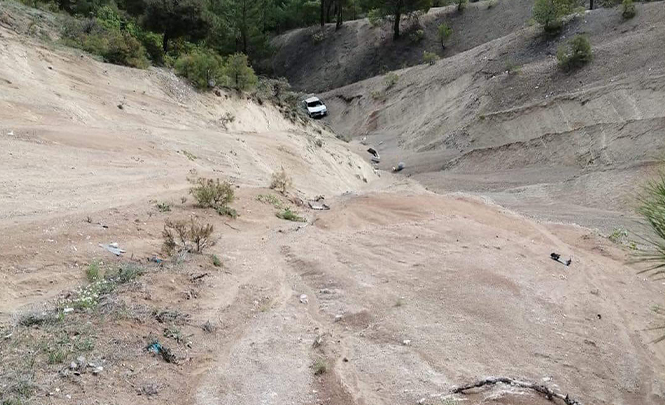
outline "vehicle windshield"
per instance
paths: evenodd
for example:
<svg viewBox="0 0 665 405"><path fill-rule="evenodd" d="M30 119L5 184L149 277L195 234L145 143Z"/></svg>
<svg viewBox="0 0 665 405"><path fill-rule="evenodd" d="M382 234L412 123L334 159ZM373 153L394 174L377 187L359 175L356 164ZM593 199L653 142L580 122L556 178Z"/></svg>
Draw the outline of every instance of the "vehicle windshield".
<svg viewBox="0 0 665 405"><path fill-rule="evenodd" d="M307 106L310 107L315 107L323 105L321 101L317 100L318 101L315 101L307 103Z"/></svg>

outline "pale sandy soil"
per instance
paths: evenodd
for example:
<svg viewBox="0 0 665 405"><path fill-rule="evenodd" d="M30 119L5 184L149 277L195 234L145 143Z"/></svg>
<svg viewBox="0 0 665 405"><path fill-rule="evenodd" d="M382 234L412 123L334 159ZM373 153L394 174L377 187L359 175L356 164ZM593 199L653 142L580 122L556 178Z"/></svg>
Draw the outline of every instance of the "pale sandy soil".
<svg viewBox="0 0 665 405"><path fill-rule="evenodd" d="M368 404L539 404L548 402L524 390L501 386L464 397L449 396L451 387L487 376L507 376L544 383L587 404L664 404L664 346L651 343L660 332L647 330L665 319L653 306L662 306L665 286L636 273L636 267L626 265L629 253L585 228L534 221L464 194L432 194L413 181L383 173L380 178L366 162L328 132L293 126L271 107L236 99L196 94L171 75L155 70L143 72L102 64L68 51L56 51L0 28L0 154L0 324L14 335L0 340L0 390L6 389L20 371L12 368L18 356L36 356L33 404ZM63 374L67 364L46 364L40 351L17 350L19 338L41 333L44 329L12 327L22 313L52 303L65 292L86 283L83 268L97 258L109 264L138 261L150 271L137 282L123 288L116 297L127 305L124 316L104 316L75 312L69 319L88 319L98 343L88 357L104 362L104 371L99 376ZM191 255L184 263L156 266L145 259L159 253L164 220L192 217L215 226L215 244L203 255ZM269 194L270 173L283 167L295 178L290 194L305 199L324 195L332 210L319 212L293 206L308 222L296 223L276 219L274 207L255 200L259 194ZM185 177L194 173L231 180L236 184L238 219L233 220L193 206ZM165 339L152 311L165 308L176 309L190 317L179 324L191 345ZM150 336L158 336L178 354L179 364L168 364L144 351ZM97 245L117 241L127 252L117 259ZM548 258L553 250L574 261L569 268ZM315 376L312 366L318 358L327 362L327 372ZM218 118L231 111L237 120L224 129ZM224 267L214 268L208 254L219 255ZM158 212L156 202L170 202L171 212ZM157 384L157 394L140 394L147 384ZM200 329L207 320L216 326L211 334ZM209 273L197 282L196 274ZM277 196L287 206L287 197Z"/></svg>

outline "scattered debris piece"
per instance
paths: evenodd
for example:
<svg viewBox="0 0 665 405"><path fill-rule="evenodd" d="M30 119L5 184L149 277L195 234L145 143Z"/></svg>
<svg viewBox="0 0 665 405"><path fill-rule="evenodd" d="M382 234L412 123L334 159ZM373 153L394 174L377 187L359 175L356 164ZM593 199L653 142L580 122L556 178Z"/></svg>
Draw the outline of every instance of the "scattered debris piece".
<svg viewBox="0 0 665 405"><path fill-rule="evenodd" d="M302 294L299 298L300 302L303 304L307 304L308 302L308 298L306 294Z"/></svg>
<svg viewBox="0 0 665 405"><path fill-rule="evenodd" d="M119 256L126 252L126 251L118 247L118 243L116 242L117 243L105 244L99 244L99 246L105 249L111 253L117 256Z"/></svg>
<svg viewBox="0 0 665 405"><path fill-rule="evenodd" d="M164 310L160 311L155 311L153 314L155 318L159 323L166 324L173 324L186 322L189 318L189 314L185 314L176 310L175 311L169 310Z"/></svg>
<svg viewBox="0 0 665 405"><path fill-rule="evenodd" d="M316 337L312 345L314 349L320 347L323 343L323 335L320 335Z"/></svg>
<svg viewBox="0 0 665 405"><path fill-rule="evenodd" d="M394 172L398 172L402 171L405 167L405 164L402 162L400 162L397 166L392 168L393 173Z"/></svg>
<svg viewBox="0 0 665 405"><path fill-rule="evenodd" d="M209 320L207 321L202 326L202 328L205 332L210 333L214 333L216 329L216 328Z"/></svg>
<svg viewBox="0 0 665 405"><path fill-rule="evenodd" d="M406 340L402 340L404 341L402 342L404 346L409 346L411 344L411 340L407 339Z"/></svg>
<svg viewBox="0 0 665 405"><path fill-rule="evenodd" d="M555 392L546 386L517 380L511 378L501 377L490 377L474 383L458 387L453 389L451 393L458 394L463 394L468 390L485 386L486 385L496 385L497 383L501 383L527 389L531 389L544 396L551 401L555 398L562 400L567 405L583 405L578 401L571 398L567 395Z"/></svg>
<svg viewBox="0 0 665 405"><path fill-rule="evenodd" d="M176 357L167 347L162 346L157 340L146 347L147 351L157 354L161 354L162 358L169 363L177 363Z"/></svg>
<svg viewBox="0 0 665 405"><path fill-rule="evenodd" d="M143 386L138 390L137 391L138 395L142 395L151 396L157 395L161 389L160 385L154 384L148 384Z"/></svg>
<svg viewBox="0 0 665 405"><path fill-rule="evenodd" d="M380 164L380 156L378 152L374 149L372 148L370 148L366 151L372 155L371 161L378 164L379 162Z"/></svg>
<svg viewBox="0 0 665 405"><path fill-rule="evenodd" d="M316 201L308 201L308 204L311 209L316 210L330 210L330 208L327 204L323 203L320 203Z"/></svg>
<svg viewBox="0 0 665 405"><path fill-rule="evenodd" d="M63 313L70 313L74 311L74 308L70 307L68 307L63 309Z"/></svg>
<svg viewBox="0 0 665 405"><path fill-rule="evenodd" d="M154 256L149 258L148 259L149 262L153 262L159 264L160 264L164 261L156 256Z"/></svg>
<svg viewBox="0 0 665 405"><path fill-rule="evenodd" d="M553 252L550 256L552 260L554 260L563 264L569 267L572 262L572 258L569 259L565 261L563 261L560 259L561 255Z"/></svg>
<svg viewBox="0 0 665 405"><path fill-rule="evenodd" d="M209 275L211 273L201 273L203 274L195 275L191 275L190 277L190 281L193 282L200 280L205 277Z"/></svg>

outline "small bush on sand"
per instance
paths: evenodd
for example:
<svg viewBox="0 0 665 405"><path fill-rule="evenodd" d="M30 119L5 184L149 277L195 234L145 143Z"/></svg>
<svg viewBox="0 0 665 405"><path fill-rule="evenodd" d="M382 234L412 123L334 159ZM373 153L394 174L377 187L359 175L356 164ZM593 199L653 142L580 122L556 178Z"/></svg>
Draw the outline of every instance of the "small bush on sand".
<svg viewBox="0 0 665 405"><path fill-rule="evenodd" d="M237 53L228 57L225 67L227 79L227 85L239 91L244 91L253 89L257 86L258 80L253 69L249 64L247 56L241 53Z"/></svg>
<svg viewBox="0 0 665 405"><path fill-rule="evenodd" d="M284 168L281 168L281 170L273 173L271 181L270 188L276 190L284 196L288 190L292 185L292 179L289 177Z"/></svg>
<svg viewBox="0 0 665 405"><path fill-rule="evenodd" d="M573 0L537 0L535 1L532 13L534 20L543 26L544 31L549 34L557 34L563 26L562 17L571 13L574 9L577 3Z"/></svg>
<svg viewBox="0 0 665 405"><path fill-rule="evenodd" d="M221 267L222 265L222 263L220 259L216 255L212 255L211 258L212 262L215 267Z"/></svg>
<svg viewBox="0 0 665 405"><path fill-rule="evenodd" d="M98 280L100 276L99 266L98 262L94 261L87 267L86 272L86 277L89 282L93 282Z"/></svg>
<svg viewBox="0 0 665 405"><path fill-rule="evenodd" d="M267 204L273 205L276 208L282 208L282 203L277 196L270 194L261 194L256 197L256 200L262 203Z"/></svg>
<svg viewBox="0 0 665 405"><path fill-rule="evenodd" d="M656 274L661 274L665 273L665 172L658 179L648 182L638 198L639 204L638 212L643 219L648 229L653 232L655 237L642 237L652 248L650 252L641 254L638 260L651 264L646 271L652 271Z"/></svg>
<svg viewBox="0 0 665 405"><path fill-rule="evenodd" d="M182 221L172 221L168 220L165 222L164 229L162 233L163 239L163 249L166 254L170 255L178 254L184 252L192 252L201 253L210 243L210 237L213 231L213 226L210 224L203 225L199 224L192 218L190 222Z"/></svg>
<svg viewBox="0 0 665 405"><path fill-rule="evenodd" d="M445 43L448 38L452 33L452 29L448 24L444 22L438 26L438 30L437 35L441 45L443 50L445 50Z"/></svg>
<svg viewBox="0 0 665 405"><path fill-rule="evenodd" d="M312 368L314 371L314 375L319 375L323 374L327 372L327 364L325 360L323 359L317 359L313 365Z"/></svg>
<svg viewBox="0 0 665 405"><path fill-rule="evenodd" d="M66 45L78 48L90 53L101 56L106 62L139 68L147 68L149 64L144 46L128 32L102 25L97 18L75 20L77 19L68 20L63 24L62 33L62 37L63 41Z"/></svg>
<svg viewBox="0 0 665 405"><path fill-rule="evenodd" d="M157 208L159 212L169 212L171 211L171 207L169 203L165 202L161 202L156 204L156 208Z"/></svg>
<svg viewBox="0 0 665 405"><path fill-rule="evenodd" d="M286 208L282 211L277 213L276 216L281 219L296 222L306 222L305 218L299 216L289 208Z"/></svg>
<svg viewBox="0 0 665 405"><path fill-rule="evenodd" d="M376 27L380 25L383 21L383 17L380 10L376 9L372 9L367 13L367 17L369 22L372 27Z"/></svg>
<svg viewBox="0 0 665 405"><path fill-rule="evenodd" d="M420 29L413 31L409 36L411 42L416 43L420 42L425 38L425 34L424 30Z"/></svg>
<svg viewBox="0 0 665 405"><path fill-rule="evenodd" d="M487 8L490 9L498 5L498 0L489 0L487 4Z"/></svg>
<svg viewBox="0 0 665 405"><path fill-rule="evenodd" d="M505 68L509 75L516 75L520 73L521 73L521 67L517 64L511 60L510 59L506 61L506 65Z"/></svg>
<svg viewBox="0 0 665 405"><path fill-rule="evenodd" d="M633 0L623 0L622 5L622 17L625 19L630 19L636 16L636 8L634 3Z"/></svg>
<svg viewBox="0 0 665 405"><path fill-rule="evenodd" d="M387 88L391 88L396 85L399 80L400 76L393 72L391 72L386 75L385 79L385 83Z"/></svg>
<svg viewBox="0 0 665 405"><path fill-rule="evenodd" d="M237 216L237 212L228 206L234 200L235 196L233 186L226 181L222 182L218 179L197 178L189 180L192 185L190 189L190 193L196 201L199 207L206 208L215 208L220 215L227 215L233 217Z"/></svg>
<svg viewBox="0 0 665 405"><path fill-rule="evenodd" d="M224 62L222 57L210 51L196 50L192 52L181 56L176 60L174 68L177 74L186 78L197 88L202 89L213 87L220 83L225 83L225 75Z"/></svg>
<svg viewBox="0 0 665 405"><path fill-rule="evenodd" d="M578 68L590 62L592 58L591 46L587 38L582 35L577 35L567 42L567 44L560 46L557 52L558 65L564 70L567 71Z"/></svg>
<svg viewBox="0 0 665 405"><path fill-rule="evenodd" d="M439 59L438 55L432 52L424 51L423 56L423 62L428 64L431 66L435 64Z"/></svg>

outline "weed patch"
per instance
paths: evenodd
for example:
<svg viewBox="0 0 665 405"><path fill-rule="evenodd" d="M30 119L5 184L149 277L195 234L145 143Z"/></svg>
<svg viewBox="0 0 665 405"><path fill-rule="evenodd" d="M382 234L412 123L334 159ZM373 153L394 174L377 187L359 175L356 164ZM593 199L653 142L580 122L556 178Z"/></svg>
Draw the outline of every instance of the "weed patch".
<svg viewBox="0 0 665 405"><path fill-rule="evenodd" d="M279 192L284 196L288 190L292 185L292 179L289 177L284 168L281 168L281 170L272 174L271 185L270 183L270 188L275 190Z"/></svg>
<svg viewBox="0 0 665 405"><path fill-rule="evenodd" d="M305 218L299 216L295 213L289 208L286 208L282 211L277 213L276 216L281 219L296 222L306 222Z"/></svg>

